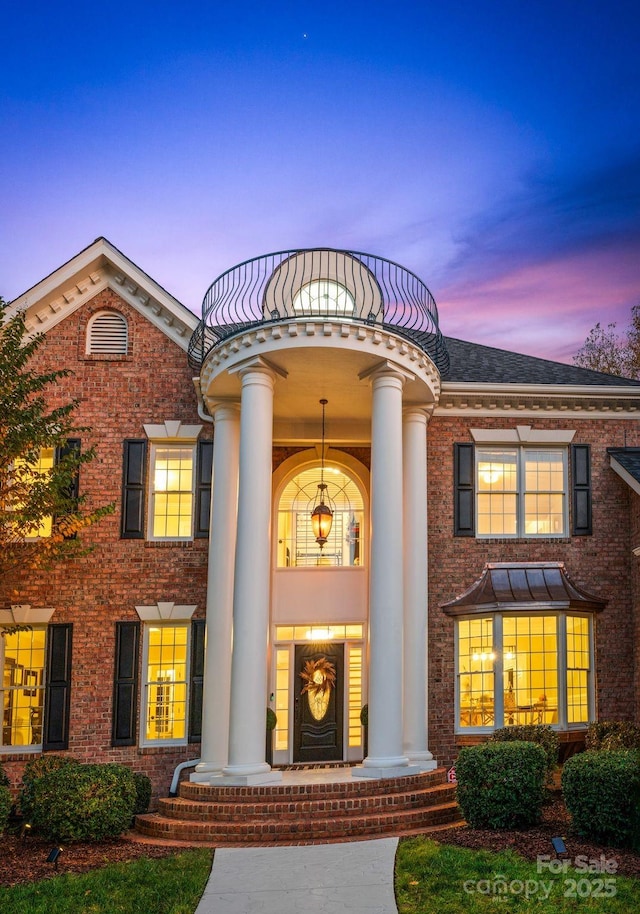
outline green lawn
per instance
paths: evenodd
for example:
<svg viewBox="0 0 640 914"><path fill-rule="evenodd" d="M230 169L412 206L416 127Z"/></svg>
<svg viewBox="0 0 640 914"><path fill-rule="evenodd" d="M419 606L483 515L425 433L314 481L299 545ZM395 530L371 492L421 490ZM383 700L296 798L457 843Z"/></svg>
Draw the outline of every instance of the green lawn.
<svg viewBox="0 0 640 914"><path fill-rule="evenodd" d="M493 853L440 844L423 837L400 841L396 861L396 892L399 914L462 914L466 912L526 911L553 914L560 912L602 912L608 914L624 914L640 910L640 880L622 877L614 874L581 872L571 869L566 872L552 873L546 868L538 872L536 863L527 861L511 852Z"/></svg>
<svg viewBox="0 0 640 914"><path fill-rule="evenodd" d="M0 914L193 914L204 889L210 872L213 852L209 849L188 850L173 857L157 859L142 858L130 863L114 864L79 875L65 874L35 883L0 889Z"/></svg>

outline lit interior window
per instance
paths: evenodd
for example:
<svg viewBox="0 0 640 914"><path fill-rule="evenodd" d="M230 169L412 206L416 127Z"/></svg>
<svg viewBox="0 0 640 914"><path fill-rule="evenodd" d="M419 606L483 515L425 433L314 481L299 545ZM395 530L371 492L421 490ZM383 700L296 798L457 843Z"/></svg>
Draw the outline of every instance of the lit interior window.
<svg viewBox="0 0 640 914"><path fill-rule="evenodd" d="M193 446L183 447L174 446L168 447L156 446L154 453L153 493L153 512L152 525L154 538L176 538L185 539L192 537L193 505L193 473L194 451Z"/></svg>
<svg viewBox="0 0 640 914"><path fill-rule="evenodd" d="M362 685L362 667L363 651L362 647L350 646L348 658L348 747L358 747L362 745L362 726L360 720L360 712L363 704Z"/></svg>
<svg viewBox="0 0 640 914"><path fill-rule="evenodd" d="M564 531L564 493L565 481L563 453L557 450L527 450L525 454L525 498L524 502L526 535L562 535Z"/></svg>
<svg viewBox="0 0 640 914"><path fill-rule="evenodd" d="M311 315L325 315L348 316L353 313L355 305L353 297L349 291L342 285L332 280L315 280L302 287L293 298L293 310L297 313Z"/></svg>
<svg viewBox="0 0 640 914"><path fill-rule="evenodd" d="M458 640L459 726L464 727L493 726L495 722L494 701L494 676L493 621L489 618L461 620L458 626Z"/></svg>
<svg viewBox="0 0 640 914"><path fill-rule="evenodd" d="M287 484L280 498L278 509L278 538L277 567L318 567L357 566L362 563L363 499L355 482L342 471L334 467L325 467L324 478L329 496L335 504L332 527L326 543L322 551L314 537L311 520L311 511L320 478L320 468L316 467L302 471Z"/></svg>
<svg viewBox="0 0 640 914"><path fill-rule="evenodd" d="M184 625L170 625L152 626L148 632L147 687L146 714L146 739L150 741L184 739L186 735L187 681L187 657L188 627Z"/></svg>
<svg viewBox="0 0 640 914"><path fill-rule="evenodd" d="M517 531L517 455L515 451L509 452L498 451L494 452L484 452L478 455L478 533L482 535L515 535Z"/></svg>
<svg viewBox="0 0 640 914"><path fill-rule="evenodd" d="M589 719L588 685L590 670L590 645L589 622L588 618L567 616L567 715L568 723L586 723Z"/></svg>
<svg viewBox="0 0 640 914"><path fill-rule="evenodd" d="M503 625L504 722L506 726L517 724L543 724L558 723L558 655L557 618L553 616L535 616L531 617L504 617Z"/></svg>
<svg viewBox="0 0 640 914"><path fill-rule="evenodd" d="M34 628L29 631L23 631L7 634L2 638L4 649L3 687L3 714L2 745L7 747L26 746L36 746L42 744L44 696L45 689L44 685L46 628Z"/></svg>
<svg viewBox="0 0 640 914"><path fill-rule="evenodd" d="M290 653L289 648L277 648L276 653L276 675L275 710L277 721L275 731L275 750L288 750L289 704L289 677Z"/></svg>
<svg viewBox="0 0 640 914"><path fill-rule="evenodd" d="M27 485L35 483L39 480L48 477L54 465L54 448L41 448L39 459L36 463L29 464L26 460L19 459L15 461L15 467L20 470ZM25 538L32 539L47 537L51 536L52 530L52 517L45 517L40 520L39 525L28 533Z"/></svg>

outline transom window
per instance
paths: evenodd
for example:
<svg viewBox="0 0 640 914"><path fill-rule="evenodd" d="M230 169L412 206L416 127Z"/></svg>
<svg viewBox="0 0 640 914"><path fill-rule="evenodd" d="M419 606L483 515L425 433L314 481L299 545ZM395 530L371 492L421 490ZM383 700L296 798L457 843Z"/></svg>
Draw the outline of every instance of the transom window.
<svg viewBox="0 0 640 914"><path fill-rule="evenodd" d="M193 492L195 445L165 445L155 444L152 448L152 482L150 504L152 539L190 539L193 535Z"/></svg>
<svg viewBox="0 0 640 914"><path fill-rule="evenodd" d="M46 627L34 627L29 630L5 634L0 640L0 662L2 666L3 712L2 747L32 747L42 745L45 681Z"/></svg>
<svg viewBox="0 0 640 914"><path fill-rule="evenodd" d="M315 280L302 287L295 295L293 299L293 313L325 315L351 316L355 307L354 298L344 286L332 280Z"/></svg>
<svg viewBox="0 0 640 914"><path fill-rule="evenodd" d="M359 566L362 561L363 498L356 483L339 468L325 465L324 472L324 481L327 485L327 493L334 505L333 522L327 541L322 550L316 541L313 532L311 518L314 500L320 480L320 467L305 469L294 477L285 487L280 497L278 508L278 526L277 567L339 566Z"/></svg>
<svg viewBox="0 0 640 914"><path fill-rule="evenodd" d="M461 730L531 724L543 724L565 726L586 725L591 718L592 698L592 637L590 617L565 614L510 615L497 613L491 616L460 619L457 624L457 729Z"/></svg>
<svg viewBox="0 0 640 914"><path fill-rule="evenodd" d="M567 530L567 456L565 448L504 448L476 448L477 516L477 536L563 537Z"/></svg>
<svg viewBox="0 0 640 914"><path fill-rule="evenodd" d="M148 625L145 630L146 671L143 716L143 726L144 742L186 742L187 732L188 654L189 627L187 623L177 624Z"/></svg>

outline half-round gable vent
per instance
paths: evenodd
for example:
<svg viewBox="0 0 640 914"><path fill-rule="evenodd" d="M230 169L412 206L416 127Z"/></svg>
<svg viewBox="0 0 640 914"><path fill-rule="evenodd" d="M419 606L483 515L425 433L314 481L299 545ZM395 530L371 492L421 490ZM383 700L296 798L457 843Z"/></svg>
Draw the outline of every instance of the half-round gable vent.
<svg viewBox="0 0 640 914"><path fill-rule="evenodd" d="M90 321L87 332L87 354L115 354L126 355L128 351L128 323L124 316L116 312L109 311L96 314Z"/></svg>

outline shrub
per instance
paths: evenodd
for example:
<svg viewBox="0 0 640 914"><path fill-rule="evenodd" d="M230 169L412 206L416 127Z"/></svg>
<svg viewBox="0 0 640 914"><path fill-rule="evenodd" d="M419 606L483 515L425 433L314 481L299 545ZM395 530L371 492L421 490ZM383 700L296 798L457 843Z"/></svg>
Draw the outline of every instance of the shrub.
<svg viewBox="0 0 640 914"><path fill-rule="evenodd" d="M118 836L129 827L136 801L136 785L133 773L130 769L114 764L75 764L53 770L34 781L31 812L32 824L47 840L67 842L101 840L105 838Z"/></svg>
<svg viewBox="0 0 640 914"><path fill-rule="evenodd" d="M558 764L559 744L559 738L557 732L547 725L514 725L495 730L489 740L502 742L511 741L522 741L533 742L541 745L545 753L547 773L551 776Z"/></svg>
<svg viewBox="0 0 640 914"><path fill-rule="evenodd" d="M274 730L277 724L277 716L275 712L270 707L266 707L266 729L268 733Z"/></svg>
<svg viewBox="0 0 640 914"><path fill-rule="evenodd" d="M531 742L518 741L514 742L487 742L482 745L462 748L456 761L457 799L465 819L474 827L502 828L528 826L539 820L545 794L544 789L546 758L543 747Z"/></svg>
<svg viewBox="0 0 640 914"><path fill-rule="evenodd" d="M31 760L25 766L22 779L23 786L19 798L19 803L22 814L28 819L32 817L33 808L34 786L38 780L52 772L71 765L78 765L77 761L72 758L47 753Z"/></svg>
<svg viewBox="0 0 640 914"><path fill-rule="evenodd" d="M145 774L138 772L133 772L133 776L136 790L136 798L133 813L135 815L143 814L148 811L151 799L152 789L151 779Z"/></svg>
<svg viewBox="0 0 640 914"><path fill-rule="evenodd" d="M625 721L603 721L589 724L586 739L586 750L594 750L640 749L640 727Z"/></svg>
<svg viewBox="0 0 640 914"><path fill-rule="evenodd" d="M572 817L573 826L578 833L602 843L640 848L640 753L636 750L613 750L605 752L590 750L572 757L565 762L562 773L562 791L566 806Z"/></svg>
<svg viewBox="0 0 640 914"><path fill-rule="evenodd" d="M0 764L0 785L7 787L10 787L10 781L4 770Z"/></svg>
<svg viewBox="0 0 640 914"><path fill-rule="evenodd" d="M12 805L12 797L9 787L4 783L0 783L0 834L3 833L7 825L11 811Z"/></svg>

